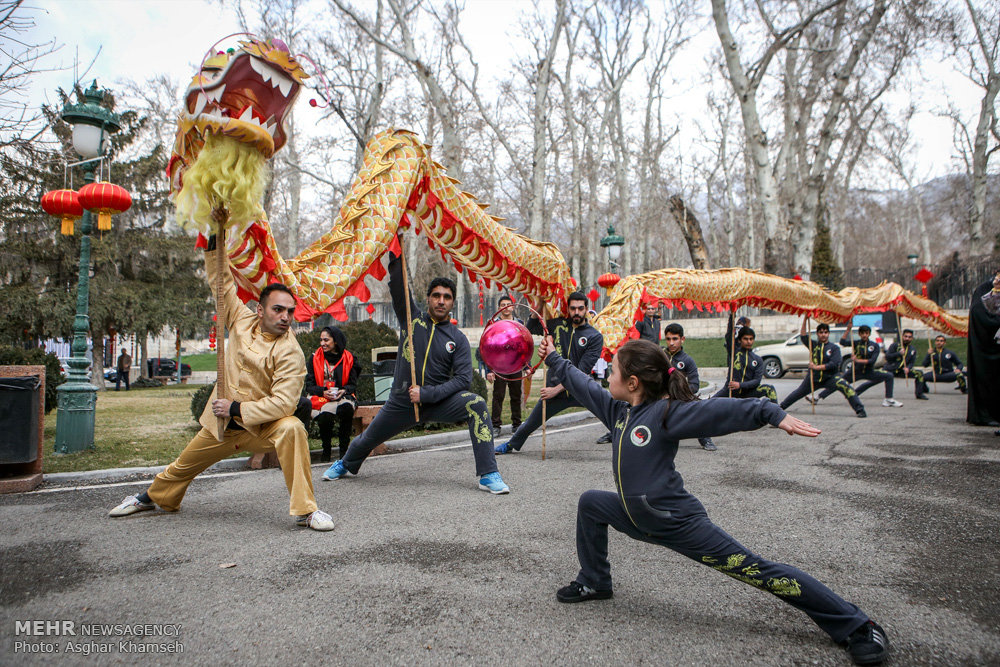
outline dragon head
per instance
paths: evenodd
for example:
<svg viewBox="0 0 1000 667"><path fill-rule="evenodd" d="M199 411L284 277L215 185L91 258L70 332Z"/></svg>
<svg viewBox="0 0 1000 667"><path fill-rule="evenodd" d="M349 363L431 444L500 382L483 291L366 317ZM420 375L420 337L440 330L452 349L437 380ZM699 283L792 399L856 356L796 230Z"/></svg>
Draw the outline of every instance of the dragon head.
<svg viewBox="0 0 1000 667"><path fill-rule="evenodd" d="M173 192L180 190L182 174L194 161L204 145L206 134L215 133L227 136L254 147L267 159L285 144L287 137L285 125L290 111L307 75L280 39L264 41L249 39L240 43L239 48L207 57L201 69L193 78L185 94L184 109L180 115L175 143L167 171Z"/></svg>

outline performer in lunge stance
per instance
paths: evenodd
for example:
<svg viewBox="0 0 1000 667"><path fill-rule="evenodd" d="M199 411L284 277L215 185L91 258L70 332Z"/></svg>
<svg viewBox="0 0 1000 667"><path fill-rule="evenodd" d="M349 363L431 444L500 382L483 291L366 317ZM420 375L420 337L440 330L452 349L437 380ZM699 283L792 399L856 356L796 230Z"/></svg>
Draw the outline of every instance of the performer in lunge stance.
<svg viewBox="0 0 1000 667"><path fill-rule="evenodd" d="M924 373L925 381L929 379L936 383L944 383L957 382L957 388L964 394L968 393L965 374L962 363L955 353L945 347L946 337L938 334L934 341L935 349L933 353L926 354L922 364L925 367L932 367L932 374Z"/></svg>
<svg viewBox="0 0 1000 667"><path fill-rule="evenodd" d="M420 423L467 421L472 442L479 489L495 494L509 494L509 489L499 474L494 454L492 428L485 400L470 390L472 379L471 349L467 337L450 321L456 289L453 281L444 277L433 278L427 290L428 313L419 312L415 301L409 296L412 321L413 349L416 378L411 378L410 347L408 342L407 307L399 243L390 253L388 268L390 293L401 331L393 382L389 399L363 433L352 441L344 457L334 462L323 474L324 481L343 478L347 473L356 474L373 448L417 423L413 405L419 405Z"/></svg>
<svg viewBox="0 0 1000 667"><path fill-rule="evenodd" d="M800 331L800 341L803 345L810 346L812 354L809 364L810 373L797 388L783 400L780 406L784 411L801 398L818 389L831 389L841 392L859 417L867 417L864 407L852 386L842 378L835 375L840 366L842 357L838 346L829 342L829 327L825 322L816 326L817 345L811 345L805 322L804 318Z"/></svg>
<svg viewBox="0 0 1000 667"><path fill-rule="evenodd" d="M213 392L199 420L202 427L173 463L158 475L145 492L127 498L110 512L110 516L119 517L159 507L168 511L178 511L188 486L196 476L215 463L239 451L260 452L276 451L290 496L290 510L298 525L321 531L333 530L334 523L330 515L318 509L313 490L307 434L302 422L293 415L302 393L305 363L301 349L290 329L296 302L290 288L278 283L270 284L261 291L256 313L251 313L239 298L227 263L223 276L227 337L230 353L225 360L229 389L235 400L220 398ZM206 266L210 286L216 284L215 236L209 239ZM229 419L222 442L217 437L218 417Z"/></svg>
<svg viewBox="0 0 1000 667"><path fill-rule="evenodd" d="M914 335L912 330L904 329L901 335L901 341L894 341L887 349L885 353L886 359L885 370L900 378L914 378L915 398L919 400L927 400L927 388L923 371L914 368L915 364L916 351L913 341Z"/></svg>
<svg viewBox="0 0 1000 667"><path fill-rule="evenodd" d="M855 388L856 395L860 395L870 388L880 383L885 383L885 397L881 407L902 407L902 403L893 399L893 373L875 370L875 365L881 352L881 346L870 339L871 329L869 325L861 325L858 329L858 340L852 341L849 335L853 324L849 323L847 329L840 340L840 346L852 345L852 357L853 371L846 371L841 374L841 378L848 383L864 380L862 384ZM826 388L817 396L820 400L829 396L836 389Z"/></svg>
<svg viewBox="0 0 1000 667"><path fill-rule="evenodd" d="M752 351L755 340L755 332L747 323L737 327L737 341L739 348L736 352L731 354L732 360L725 385L712 398L728 397L733 398L766 398L777 404L777 395L773 386L761 383L764 373L764 364L762 359ZM727 352L730 352L733 330L732 322L727 326L726 343Z"/></svg>
<svg viewBox="0 0 1000 667"><path fill-rule="evenodd" d="M587 298L581 292L572 292L567 299L569 317L548 319L546 323L547 330L552 333L558 349L579 369L589 376L603 349L603 336L587 322ZM545 385L540 392L541 400L536 404L526 420L514 433L509 441L496 447L496 454L507 454L521 450L528 437L542 425L543 401L547 401L546 420L570 407L581 405L570 396L559 382L547 376ZM544 333L537 315L531 315L526 326L531 333L538 335ZM543 307L539 302L535 310L540 313Z"/></svg>
<svg viewBox="0 0 1000 667"><path fill-rule="evenodd" d="M771 594L806 613L833 640L846 646L856 664L869 665L881 663L889 650L885 631L856 606L842 599L822 583L795 567L765 559L742 545L710 520L703 505L684 488L684 483L674 464L679 439L711 436L756 429L769 424L794 435L816 437L820 431L762 399L714 399L700 403L692 393L683 372L672 366L661 348L647 341L637 340L625 342L613 359L608 392L560 356L548 341L541 351L550 370L582 404L613 430L612 466L617 492L590 490L579 497L576 532L577 552L581 568L574 581L556 592L557 601L569 603L611 598L614 594L608 552L608 526L634 539L663 546Z"/></svg>
<svg viewBox="0 0 1000 667"><path fill-rule="evenodd" d="M346 336L337 326L327 326L320 332L320 346L313 355L307 367L305 389L309 397L312 418L318 423L322 445L322 461L330 462L332 452L332 436L335 418L337 422L340 457L345 456L351 435L354 413L357 406L356 390L359 374L359 367L350 351L346 349Z"/></svg>
<svg viewBox="0 0 1000 667"><path fill-rule="evenodd" d="M696 362L682 349L685 339L683 327L677 323L669 323L665 329L664 338L667 344L666 353L670 365L683 372L688 381L692 395L697 395L700 388L700 379ZM709 436L698 437L700 446L707 451L716 451L717 447Z"/></svg>

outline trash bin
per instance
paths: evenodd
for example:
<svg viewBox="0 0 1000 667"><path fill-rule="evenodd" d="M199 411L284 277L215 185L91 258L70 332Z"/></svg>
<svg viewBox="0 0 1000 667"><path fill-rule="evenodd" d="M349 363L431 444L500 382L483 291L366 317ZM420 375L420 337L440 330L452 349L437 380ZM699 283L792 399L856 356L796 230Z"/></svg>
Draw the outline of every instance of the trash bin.
<svg viewBox="0 0 1000 667"><path fill-rule="evenodd" d="M41 381L37 376L0 377L0 464L25 463L34 462L38 456L38 439L40 426L38 418L41 396Z"/></svg>
<svg viewBox="0 0 1000 667"><path fill-rule="evenodd" d="M384 402L388 400L390 394L396 361L395 359L386 359L373 362L373 371L375 398L375 402Z"/></svg>

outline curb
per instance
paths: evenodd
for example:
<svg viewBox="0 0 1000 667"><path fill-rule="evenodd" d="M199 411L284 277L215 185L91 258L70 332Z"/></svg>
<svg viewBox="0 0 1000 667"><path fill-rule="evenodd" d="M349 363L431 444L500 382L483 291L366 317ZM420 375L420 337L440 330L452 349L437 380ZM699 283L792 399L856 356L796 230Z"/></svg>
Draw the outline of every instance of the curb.
<svg viewBox="0 0 1000 667"><path fill-rule="evenodd" d="M64 485L84 483L103 482L107 483L140 479L153 476L165 469L165 465L144 467L120 468L73 472L44 474L43 482L55 485ZM445 444L468 441L468 433L465 429L443 433L418 436L387 441L385 446L394 452L417 450ZM224 459L205 470L202 474L226 472L249 471L249 457ZM584 409L574 413L557 415L548 420L547 425L554 427L595 419L591 413ZM503 435L511 435L510 426L505 426L502 431Z"/></svg>

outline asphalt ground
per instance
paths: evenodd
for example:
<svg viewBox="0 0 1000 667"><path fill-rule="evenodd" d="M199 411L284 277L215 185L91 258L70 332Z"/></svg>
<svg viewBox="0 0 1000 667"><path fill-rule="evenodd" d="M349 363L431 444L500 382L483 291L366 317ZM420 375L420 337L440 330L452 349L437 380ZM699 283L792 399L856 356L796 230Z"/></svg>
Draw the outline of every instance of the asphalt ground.
<svg viewBox="0 0 1000 667"><path fill-rule="evenodd" d="M578 573L574 536L576 500L588 488L613 490L609 447L593 443L605 427L592 420L549 430L544 462L539 437L530 438L523 452L498 459L512 494L495 497L477 490L471 448L458 444L373 458L356 478L321 483L322 466L313 467L318 502L338 521L334 532L319 533L295 527L287 512L287 494L279 470L219 474L194 481L179 513L149 512L113 521L106 511L146 483L53 488L0 498L0 664L488 664L849 665L849 656L799 612L771 596L669 551L613 533L609 542L616 592L612 600L566 605L553 596ZM792 438L772 428L715 439L720 451L705 453L694 440L682 442L676 466L716 523L761 555L799 566L859 606L885 627L894 648L889 665L1000 665L1000 490L1000 442L991 429L964 424L965 398L948 386L920 403L899 383L900 409L881 408L881 387L866 394L869 418L858 419L838 394L815 409L801 401L791 411L824 430L818 439ZM777 381L781 397L799 381ZM153 646L168 652L136 654Z"/></svg>

